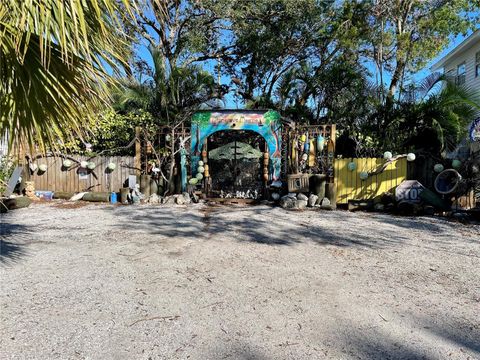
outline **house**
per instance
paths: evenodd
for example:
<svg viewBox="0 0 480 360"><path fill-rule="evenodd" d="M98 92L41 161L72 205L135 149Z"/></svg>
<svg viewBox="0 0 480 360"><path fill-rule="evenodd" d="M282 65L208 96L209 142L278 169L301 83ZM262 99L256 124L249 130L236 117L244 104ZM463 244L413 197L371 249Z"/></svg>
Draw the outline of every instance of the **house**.
<svg viewBox="0 0 480 360"><path fill-rule="evenodd" d="M431 71L439 71L454 78L457 84L464 85L468 88L474 91L480 91L480 29L478 29L465 39L456 47L432 66Z"/></svg>

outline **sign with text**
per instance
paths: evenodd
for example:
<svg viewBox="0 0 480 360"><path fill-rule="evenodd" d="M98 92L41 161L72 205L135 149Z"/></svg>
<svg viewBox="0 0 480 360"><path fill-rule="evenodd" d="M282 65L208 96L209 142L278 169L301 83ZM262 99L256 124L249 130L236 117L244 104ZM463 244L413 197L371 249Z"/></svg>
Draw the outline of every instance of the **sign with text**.
<svg viewBox="0 0 480 360"><path fill-rule="evenodd" d="M421 199L419 195L425 188L421 183L416 180L405 180L396 188L395 193L396 199L399 203L401 201L406 201L412 203L418 203Z"/></svg>

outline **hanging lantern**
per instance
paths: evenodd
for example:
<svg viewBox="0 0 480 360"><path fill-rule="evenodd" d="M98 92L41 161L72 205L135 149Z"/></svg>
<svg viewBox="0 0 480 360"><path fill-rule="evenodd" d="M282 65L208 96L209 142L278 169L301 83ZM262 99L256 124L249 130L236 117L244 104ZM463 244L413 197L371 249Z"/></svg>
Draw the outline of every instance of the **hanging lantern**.
<svg viewBox="0 0 480 360"><path fill-rule="evenodd" d="M387 159L387 161L392 159L393 156L391 152L390 151L386 151L383 156L386 161Z"/></svg>
<svg viewBox="0 0 480 360"><path fill-rule="evenodd" d="M196 185L198 182L199 181L198 178L194 177L195 178L191 178L189 181L189 184L194 185Z"/></svg>
<svg viewBox="0 0 480 360"><path fill-rule="evenodd" d="M361 172L360 172L359 176L361 180L365 180L368 179L369 175L368 172L364 171L363 171Z"/></svg>
<svg viewBox="0 0 480 360"><path fill-rule="evenodd" d="M107 166L108 170L112 171L116 169L116 164L112 162L110 162Z"/></svg>
<svg viewBox="0 0 480 360"><path fill-rule="evenodd" d="M46 164L40 164L38 167L39 171L44 172L46 172L48 167L47 166Z"/></svg>
<svg viewBox="0 0 480 360"><path fill-rule="evenodd" d="M200 160L199 162L198 160L198 165L199 167L204 166L204 161Z"/></svg>
<svg viewBox="0 0 480 360"><path fill-rule="evenodd" d="M38 165L35 163L31 163L30 166L29 165L31 171L34 172L38 169Z"/></svg>
<svg viewBox="0 0 480 360"><path fill-rule="evenodd" d="M88 164L88 162L86 161L81 161L80 166L80 167L85 168L87 168Z"/></svg>
<svg viewBox="0 0 480 360"><path fill-rule="evenodd" d="M452 162L452 166L454 169L458 169L460 168L462 164L460 160L456 159L455 158Z"/></svg>
<svg viewBox="0 0 480 360"><path fill-rule="evenodd" d="M196 178L199 180L202 180L204 176L203 175L203 174L199 172L199 173L196 174Z"/></svg>
<svg viewBox="0 0 480 360"><path fill-rule="evenodd" d="M66 158L63 162L63 167L66 168L70 168L72 165L73 164L71 160L67 159Z"/></svg>
<svg viewBox="0 0 480 360"><path fill-rule="evenodd" d="M308 157L308 155L304 153L302 156L302 161L307 161Z"/></svg>
<svg viewBox="0 0 480 360"><path fill-rule="evenodd" d="M91 170L95 169L96 165L94 162L88 162L87 167L90 171Z"/></svg>
<svg viewBox="0 0 480 360"><path fill-rule="evenodd" d="M439 173L443 171L444 170L444 166L442 164L438 163L439 164L435 164L434 167L434 171L437 173Z"/></svg>
<svg viewBox="0 0 480 360"><path fill-rule="evenodd" d="M407 156L407 161L409 161L410 162L415 161L416 157L417 156L413 153L408 153Z"/></svg>
<svg viewBox="0 0 480 360"><path fill-rule="evenodd" d="M322 135L318 135L317 140L316 147L317 145L317 150L318 152L322 152L324 148L325 143L325 139Z"/></svg>
<svg viewBox="0 0 480 360"><path fill-rule="evenodd" d="M356 170L357 167L355 162L352 162L348 163L347 167L349 171L352 171Z"/></svg>
<svg viewBox="0 0 480 360"><path fill-rule="evenodd" d="M171 137L168 133L165 137L165 141L168 142L170 142L171 138Z"/></svg>
<svg viewBox="0 0 480 360"><path fill-rule="evenodd" d="M205 168L203 166L199 166L197 170L198 172L203 174L205 172Z"/></svg>

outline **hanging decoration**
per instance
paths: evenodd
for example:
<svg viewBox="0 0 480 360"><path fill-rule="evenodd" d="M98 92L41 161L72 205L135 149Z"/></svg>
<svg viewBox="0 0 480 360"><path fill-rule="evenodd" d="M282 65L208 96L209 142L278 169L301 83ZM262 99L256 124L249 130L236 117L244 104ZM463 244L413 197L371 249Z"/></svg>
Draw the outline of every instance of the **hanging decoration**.
<svg viewBox="0 0 480 360"><path fill-rule="evenodd" d="M393 155L390 151L386 151L383 156L385 160L391 160L393 156Z"/></svg>
<svg viewBox="0 0 480 360"><path fill-rule="evenodd" d="M462 164L460 160L456 159L455 158L452 162L452 166L454 169L458 169L460 168Z"/></svg>
<svg viewBox="0 0 480 360"><path fill-rule="evenodd" d="M71 167L73 163L72 162L71 160L67 159L66 158L63 162L63 167L67 169Z"/></svg>
<svg viewBox="0 0 480 360"><path fill-rule="evenodd" d="M439 173L443 171L444 170L444 166L442 164L438 163L434 165L434 171L437 173Z"/></svg>
<svg viewBox="0 0 480 360"><path fill-rule="evenodd" d="M360 172L359 176L361 180L365 180L368 179L369 175L368 172L364 171L363 171L361 172Z"/></svg>
<svg viewBox="0 0 480 360"><path fill-rule="evenodd" d="M47 166L46 164L40 164L38 167L39 171L44 172L46 172L48 167Z"/></svg>
<svg viewBox="0 0 480 360"><path fill-rule="evenodd" d="M107 166L108 170L113 171L116 169L116 164L112 162L110 162Z"/></svg>
<svg viewBox="0 0 480 360"><path fill-rule="evenodd" d="M97 165L93 162L88 162L87 167L89 170L94 170L96 166Z"/></svg>
<svg viewBox="0 0 480 360"><path fill-rule="evenodd" d="M416 157L417 156L413 153L408 153L407 156L407 161L409 161L410 162L415 161Z"/></svg>
<svg viewBox="0 0 480 360"><path fill-rule="evenodd" d="M349 163L348 163L347 167L349 171L355 171L357 167L355 162L351 162Z"/></svg>
<svg viewBox="0 0 480 360"><path fill-rule="evenodd" d="M88 164L88 162L86 161L81 161L80 163L80 167L83 168L87 168Z"/></svg>

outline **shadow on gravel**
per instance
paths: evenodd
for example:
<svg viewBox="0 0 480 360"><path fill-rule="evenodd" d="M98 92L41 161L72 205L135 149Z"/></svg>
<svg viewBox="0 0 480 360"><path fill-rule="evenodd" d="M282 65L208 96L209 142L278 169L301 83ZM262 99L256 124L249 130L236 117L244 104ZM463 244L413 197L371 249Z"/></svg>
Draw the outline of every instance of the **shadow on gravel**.
<svg viewBox="0 0 480 360"><path fill-rule="evenodd" d="M331 245L341 247L354 246L368 248L380 248L399 244L408 240L406 235L396 234L392 236L392 229L375 229L374 233L361 228L363 220L341 212L328 212L328 221L338 223L338 228L327 228L319 224L312 224L308 222L308 218L296 217L292 222L292 217L289 212L284 211L273 208L257 207L240 207L208 206L198 209L186 209L183 213L181 208L173 208L159 206L155 207L120 208L115 211L115 215L121 218L116 226L126 230L144 231L167 238L176 237L197 241L206 240L216 234L235 241L284 246L310 241L320 245ZM322 213L308 212L302 212L306 216L322 216Z"/></svg>
<svg viewBox="0 0 480 360"><path fill-rule="evenodd" d="M29 232L28 227L21 225L8 223L5 219L1 219L0 230L0 264L6 266L10 266L14 264L27 254L24 245L18 240L22 240Z"/></svg>

